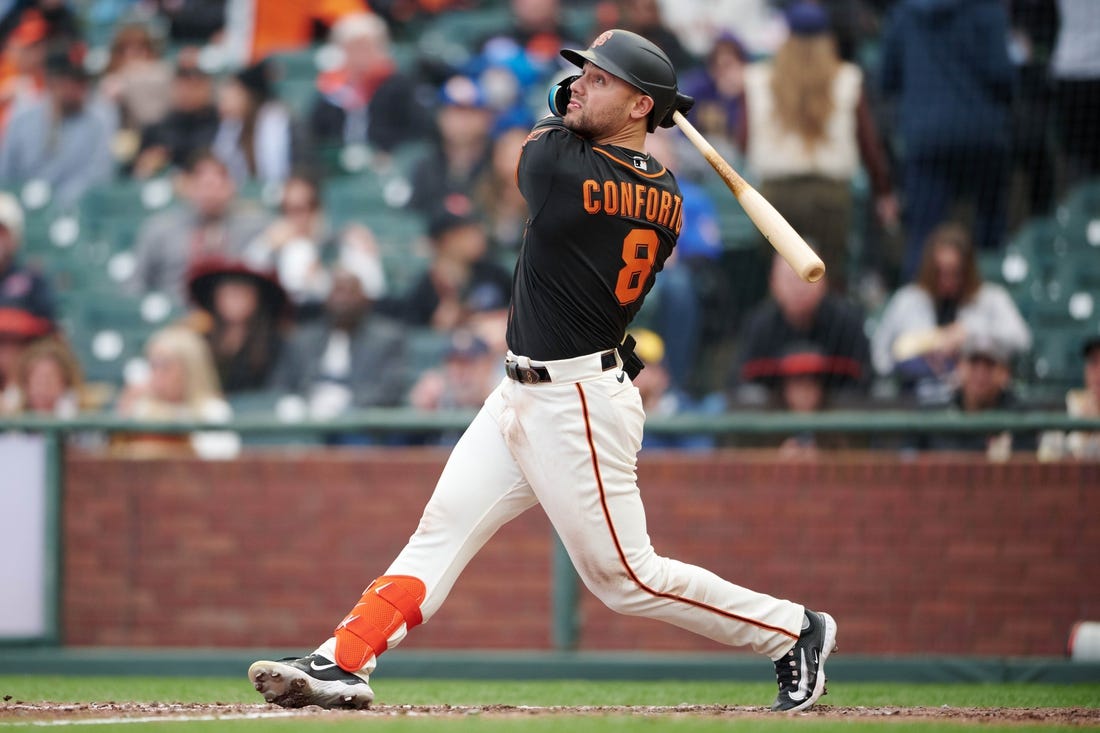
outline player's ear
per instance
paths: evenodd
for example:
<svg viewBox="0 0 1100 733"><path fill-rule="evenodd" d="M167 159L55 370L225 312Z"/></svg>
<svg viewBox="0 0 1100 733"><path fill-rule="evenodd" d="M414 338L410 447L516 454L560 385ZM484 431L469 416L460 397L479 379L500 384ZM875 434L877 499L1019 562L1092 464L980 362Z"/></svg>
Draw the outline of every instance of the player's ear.
<svg viewBox="0 0 1100 733"><path fill-rule="evenodd" d="M632 119L647 119L654 108L654 99L648 95L643 94L638 96L631 110L630 115Z"/></svg>

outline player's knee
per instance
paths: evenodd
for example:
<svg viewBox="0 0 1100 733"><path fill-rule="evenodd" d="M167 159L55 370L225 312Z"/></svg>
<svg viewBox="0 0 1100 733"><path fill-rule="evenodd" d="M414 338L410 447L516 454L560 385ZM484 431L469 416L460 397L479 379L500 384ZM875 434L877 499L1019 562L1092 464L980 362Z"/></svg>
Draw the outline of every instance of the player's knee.
<svg viewBox="0 0 1100 733"><path fill-rule="evenodd" d="M633 606L629 587L624 583L603 583L594 587L590 585L589 588L598 599L609 609L619 614L632 615Z"/></svg>
<svg viewBox="0 0 1100 733"><path fill-rule="evenodd" d="M609 569L607 573L582 573L582 578L590 592L607 607L614 612L626 615L634 615L640 612L638 595L640 588L631 576L621 567Z"/></svg>
<svg viewBox="0 0 1100 733"><path fill-rule="evenodd" d="M653 596L652 589L663 587L666 569L658 556L649 551L636 558L629 567L620 562L607 563L597 568L591 567L581 570L582 577L589 590L606 606L611 610L624 615L646 615Z"/></svg>

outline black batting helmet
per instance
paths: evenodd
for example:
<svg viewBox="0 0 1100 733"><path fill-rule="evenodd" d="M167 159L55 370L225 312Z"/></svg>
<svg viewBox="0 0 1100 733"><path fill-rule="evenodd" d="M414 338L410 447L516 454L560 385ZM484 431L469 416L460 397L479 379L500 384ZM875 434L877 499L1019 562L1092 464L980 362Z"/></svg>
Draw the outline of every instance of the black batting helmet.
<svg viewBox="0 0 1100 733"><path fill-rule="evenodd" d="M675 70L667 55L657 46L636 33L620 29L613 29L603 32L586 51L567 49L561 51L561 55L576 66L583 67L585 62L589 62L638 88L654 100L654 108L648 120L648 129L651 133L671 111L677 99L677 82Z"/></svg>

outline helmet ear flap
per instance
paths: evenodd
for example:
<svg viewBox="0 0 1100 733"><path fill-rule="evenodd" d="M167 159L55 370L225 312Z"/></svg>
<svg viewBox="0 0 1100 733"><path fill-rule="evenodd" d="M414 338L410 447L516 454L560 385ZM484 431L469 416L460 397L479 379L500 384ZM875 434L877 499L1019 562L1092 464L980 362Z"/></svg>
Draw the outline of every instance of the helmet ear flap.
<svg viewBox="0 0 1100 733"><path fill-rule="evenodd" d="M564 78L551 88L548 93L548 105L552 114L560 117L564 117L572 93L571 88L572 84L581 77L579 74Z"/></svg>

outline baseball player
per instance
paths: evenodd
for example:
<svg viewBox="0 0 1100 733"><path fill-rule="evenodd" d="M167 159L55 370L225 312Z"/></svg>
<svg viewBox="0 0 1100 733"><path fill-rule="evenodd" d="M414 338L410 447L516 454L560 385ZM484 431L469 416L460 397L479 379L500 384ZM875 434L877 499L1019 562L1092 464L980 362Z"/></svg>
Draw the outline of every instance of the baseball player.
<svg viewBox="0 0 1100 733"><path fill-rule="evenodd" d="M636 457L642 440L644 413L632 379L641 365L624 334L674 246L681 226L681 198L675 178L645 150L647 132L672 124L672 113L689 109L693 100L678 92L675 71L664 52L635 33L615 29L602 33L587 50L562 50L562 55L582 71L551 91L551 115L538 123L528 137L518 164L518 184L529 208L528 226L515 274L507 337L506 376L489 397L452 452L413 536L384 574L373 581L328 639L307 657L253 663L248 677L266 700L287 707L363 708L374 698L368 680L379 656L439 609L466 564L502 525L538 503L547 514L586 586L610 608L622 613L659 619L735 647L748 647L774 660L779 688L772 710L797 711L811 707L825 691L824 663L835 646L837 626L831 616L735 585L706 570L657 555L650 542L636 476Z"/></svg>

